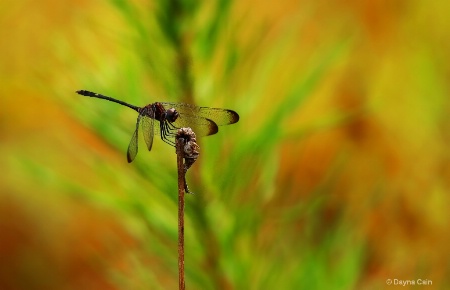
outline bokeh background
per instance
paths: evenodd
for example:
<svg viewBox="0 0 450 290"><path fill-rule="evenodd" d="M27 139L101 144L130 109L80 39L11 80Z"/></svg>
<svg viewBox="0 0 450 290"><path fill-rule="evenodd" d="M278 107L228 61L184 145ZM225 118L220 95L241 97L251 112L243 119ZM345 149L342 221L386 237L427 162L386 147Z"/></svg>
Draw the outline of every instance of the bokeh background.
<svg viewBox="0 0 450 290"><path fill-rule="evenodd" d="M229 108L238 111L241 118L238 124L222 127L217 135L199 139L202 154L187 176L193 194L186 197L186 284L188 289L448 289L450 283L450 234L449 230L450 192L450 2L442 0L346 1L143 1L104 0L100 1L4 1L0 6L0 94L1 98L0 115L0 289L178 289L176 156L173 149L157 139L151 152L145 151L141 136L140 151L134 163L126 163L126 150L135 125L136 112L106 101L79 96L74 91L87 88L140 106L156 101L186 102L204 106ZM424 281L428 286L387 286L386 279Z"/></svg>

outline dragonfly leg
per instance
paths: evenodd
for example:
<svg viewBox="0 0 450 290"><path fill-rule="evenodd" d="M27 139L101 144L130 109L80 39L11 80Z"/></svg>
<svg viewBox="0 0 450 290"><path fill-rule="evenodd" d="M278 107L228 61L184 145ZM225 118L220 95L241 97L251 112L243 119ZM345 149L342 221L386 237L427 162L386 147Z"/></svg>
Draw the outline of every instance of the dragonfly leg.
<svg viewBox="0 0 450 290"><path fill-rule="evenodd" d="M176 132L170 132L166 134L166 136L171 137L172 137L176 136Z"/></svg>
<svg viewBox="0 0 450 290"><path fill-rule="evenodd" d="M175 142L169 139L168 140L168 136L173 136L170 132L168 128L167 129L166 121L164 122L160 122L160 127L161 139L166 143L172 146L175 146Z"/></svg>
<svg viewBox="0 0 450 290"><path fill-rule="evenodd" d="M181 128L179 128L173 125L172 123L168 122L167 121L166 127L165 125L166 129L167 136L174 136L176 135L176 131Z"/></svg>
<svg viewBox="0 0 450 290"><path fill-rule="evenodd" d="M164 137L162 140L166 143L174 147L175 147L175 143L172 141Z"/></svg>
<svg viewBox="0 0 450 290"><path fill-rule="evenodd" d="M170 124L170 123L166 121L165 121L162 127L163 127L165 137L166 136L173 136L170 134L174 134L170 132L172 131L170 130L174 130L169 126Z"/></svg>
<svg viewBox="0 0 450 290"><path fill-rule="evenodd" d="M167 137L172 138L176 136L178 128L172 125L172 124L168 122L165 127L165 131L164 135L167 139ZM175 144L173 141L169 140L169 141L174 143Z"/></svg>
<svg viewBox="0 0 450 290"><path fill-rule="evenodd" d="M167 120L166 126L167 124L167 127L171 130L180 129L177 127L172 123L168 121Z"/></svg>

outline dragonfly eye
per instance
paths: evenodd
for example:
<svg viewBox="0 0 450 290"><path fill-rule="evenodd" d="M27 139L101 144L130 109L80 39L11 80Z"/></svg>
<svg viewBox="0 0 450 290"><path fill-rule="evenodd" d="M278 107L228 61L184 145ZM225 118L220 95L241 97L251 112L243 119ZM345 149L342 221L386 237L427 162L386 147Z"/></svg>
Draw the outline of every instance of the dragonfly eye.
<svg viewBox="0 0 450 290"><path fill-rule="evenodd" d="M170 122L171 123L176 121L179 116L178 112L173 108L171 108L166 111L166 120Z"/></svg>

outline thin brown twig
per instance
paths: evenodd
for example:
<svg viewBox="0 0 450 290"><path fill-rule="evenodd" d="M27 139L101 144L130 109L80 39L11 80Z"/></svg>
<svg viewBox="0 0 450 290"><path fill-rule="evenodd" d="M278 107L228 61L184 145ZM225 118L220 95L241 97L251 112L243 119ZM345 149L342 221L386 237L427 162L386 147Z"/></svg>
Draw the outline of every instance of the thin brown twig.
<svg viewBox="0 0 450 290"><path fill-rule="evenodd" d="M177 169L178 173L178 257L179 279L179 290L185 290L184 264L184 219L185 197L185 171L183 162L184 154L184 149L183 151L184 144L184 140L181 138L176 138Z"/></svg>
<svg viewBox="0 0 450 290"><path fill-rule="evenodd" d="M199 156L199 150L200 148L196 142L196 134L191 128L187 127L188 128L180 128L176 134L176 151L177 157L178 179L178 250L179 258L178 262L179 266L179 289L185 289L184 264L184 223L185 193L191 193L186 182L185 177L188 170L196 161Z"/></svg>

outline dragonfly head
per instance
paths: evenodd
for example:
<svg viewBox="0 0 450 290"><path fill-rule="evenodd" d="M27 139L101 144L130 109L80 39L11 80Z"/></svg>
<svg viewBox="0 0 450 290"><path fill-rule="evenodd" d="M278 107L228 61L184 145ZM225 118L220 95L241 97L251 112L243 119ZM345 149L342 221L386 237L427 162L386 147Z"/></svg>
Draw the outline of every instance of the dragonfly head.
<svg viewBox="0 0 450 290"><path fill-rule="evenodd" d="M173 108L171 108L166 111L166 120L170 122L171 123L176 121L179 116L178 112Z"/></svg>

